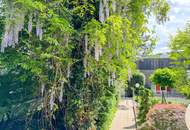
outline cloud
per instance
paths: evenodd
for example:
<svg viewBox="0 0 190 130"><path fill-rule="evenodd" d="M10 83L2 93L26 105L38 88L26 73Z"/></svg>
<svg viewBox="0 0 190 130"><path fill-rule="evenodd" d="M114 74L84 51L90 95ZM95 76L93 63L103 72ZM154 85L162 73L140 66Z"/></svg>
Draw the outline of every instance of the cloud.
<svg viewBox="0 0 190 130"><path fill-rule="evenodd" d="M181 9L178 7L174 7L173 9L175 13L179 13Z"/></svg>
<svg viewBox="0 0 190 130"><path fill-rule="evenodd" d="M175 35L178 29L183 29L183 28L187 22L188 21L190 20L190 4L190 0L168 0L169 4L170 4L170 8L171 8L168 14L168 15L170 18L171 19L164 24L165 25L157 25L155 21L151 18L150 21L149 25L150 27L154 25L156 25L156 26L155 30L157 35L159 39L159 40L155 49L154 53L157 52L165 52L169 51L168 45L170 38L171 35Z"/></svg>
<svg viewBox="0 0 190 130"><path fill-rule="evenodd" d="M170 52L171 51L169 47L160 47L154 50L155 55L157 53L161 53Z"/></svg>
<svg viewBox="0 0 190 130"><path fill-rule="evenodd" d="M188 0L167 0L170 2L175 5L190 5L190 1Z"/></svg>
<svg viewBox="0 0 190 130"><path fill-rule="evenodd" d="M175 15L171 15L170 18L171 22L172 21L176 20L176 16Z"/></svg>

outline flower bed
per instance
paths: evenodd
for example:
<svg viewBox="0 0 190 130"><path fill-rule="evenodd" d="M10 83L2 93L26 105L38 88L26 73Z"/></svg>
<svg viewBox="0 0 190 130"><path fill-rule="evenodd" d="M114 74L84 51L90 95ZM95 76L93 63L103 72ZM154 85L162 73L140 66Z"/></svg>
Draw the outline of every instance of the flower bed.
<svg viewBox="0 0 190 130"><path fill-rule="evenodd" d="M185 106L177 104L156 104L150 109L147 115L147 121L148 125L154 127L155 129L156 130L188 130L185 121L185 113L186 109Z"/></svg>

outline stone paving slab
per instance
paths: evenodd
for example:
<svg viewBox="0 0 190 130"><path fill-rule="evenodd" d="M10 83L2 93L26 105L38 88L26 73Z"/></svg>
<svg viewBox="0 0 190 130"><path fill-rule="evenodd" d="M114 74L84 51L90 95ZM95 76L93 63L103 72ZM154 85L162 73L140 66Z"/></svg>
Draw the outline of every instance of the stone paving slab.
<svg viewBox="0 0 190 130"><path fill-rule="evenodd" d="M133 101L131 99L127 99L125 100L121 100L119 104L118 109L115 115L115 119L114 117L110 130L136 130L135 125L135 121L133 109Z"/></svg>

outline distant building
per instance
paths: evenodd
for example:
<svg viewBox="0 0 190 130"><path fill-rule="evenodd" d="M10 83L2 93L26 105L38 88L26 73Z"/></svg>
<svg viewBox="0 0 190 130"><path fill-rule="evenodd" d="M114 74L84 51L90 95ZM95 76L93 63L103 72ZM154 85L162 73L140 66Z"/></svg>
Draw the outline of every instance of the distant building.
<svg viewBox="0 0 190 130"><path fill-rule="evenodd" d="M171 67L175 66L175 65L171 59L170 60L166 54L164 55L148 57L143 58L137 61L137 67L140 71L141 72L146 76L146 80L145 85L147 88L151 88L155 93L156 94L161 94L161 89L160 85L155 85L151 83L150 79L149 79L151 74L157 69L160 68ZM175 93L174 90L173 90L169 87L168 86L165 90L166 93L170 94Z"/></svg>

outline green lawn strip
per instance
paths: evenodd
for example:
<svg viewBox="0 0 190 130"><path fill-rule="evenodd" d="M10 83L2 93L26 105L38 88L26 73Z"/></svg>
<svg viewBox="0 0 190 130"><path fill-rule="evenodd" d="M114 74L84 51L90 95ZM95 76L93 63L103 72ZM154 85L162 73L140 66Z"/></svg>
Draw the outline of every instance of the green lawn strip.
<svg viewBox="0 0 190 130"><path fill-rule="evenodd" d="M190 100L185 98L171 97L166 97L167 102L170 103L174 103L187 105L190 104ZM160 101L161 103L161 97L154 97L154 99L156 99Z"/></svg>

